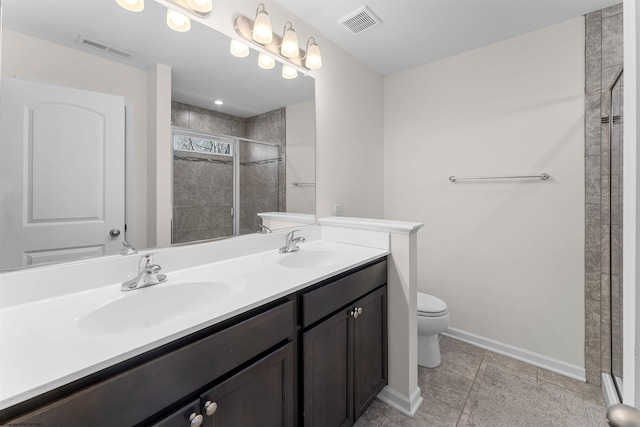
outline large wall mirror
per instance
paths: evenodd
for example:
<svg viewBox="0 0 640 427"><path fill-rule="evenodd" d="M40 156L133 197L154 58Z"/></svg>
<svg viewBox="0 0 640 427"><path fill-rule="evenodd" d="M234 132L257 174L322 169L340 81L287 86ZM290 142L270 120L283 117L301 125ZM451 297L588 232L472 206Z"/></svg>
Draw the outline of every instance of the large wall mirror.
<svg viewBox="0 0 640 427"><path fill-rule="evenodd" d="M246 58L234 58L229 52L230 38L192 19L190 32L179 33L166 26L167 7L157 2L148 0L142 13L127 12L113 0L2 0L2 16L0 142L4 154L0 158L0 270L119 253L125 238L139 250L169 242L155 237L158 228L153 212L162 196L170 200L172 221L165 226L173 244L256 233L262 224L273 229L315 222L315 98L313 78L300 74L295 80L282 79L279 65L269 71L259 68L255 50ZM171 171L171 183L154 179L162 172ZM156 123L172 122L159 136ZM168 102L160 103L161 93L170 94Z"/></svg>

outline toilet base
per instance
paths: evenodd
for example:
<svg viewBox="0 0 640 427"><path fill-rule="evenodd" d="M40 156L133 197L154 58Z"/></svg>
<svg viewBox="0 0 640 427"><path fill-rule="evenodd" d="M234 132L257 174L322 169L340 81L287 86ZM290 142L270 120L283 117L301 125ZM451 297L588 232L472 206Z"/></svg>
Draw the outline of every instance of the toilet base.
<svg viewBox="0 0 640 427"><path fill-rule="evenodd" d="M439 342L439 335L437 334L425 336L423 335L418 335L418 365L429 368L435 368L441 364L441 358Z"/></svg>

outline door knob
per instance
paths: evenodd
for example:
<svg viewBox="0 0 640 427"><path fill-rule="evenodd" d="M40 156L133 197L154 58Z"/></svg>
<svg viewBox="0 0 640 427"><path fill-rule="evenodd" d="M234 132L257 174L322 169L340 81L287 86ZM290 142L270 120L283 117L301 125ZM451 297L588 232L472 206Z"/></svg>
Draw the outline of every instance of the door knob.
<svg viewBox="0 0 640 427"><path fill-rule="evenodd" d="M109 231L109 235L112 237L118 237L121 233L120 229L114 228Z"/></svg>

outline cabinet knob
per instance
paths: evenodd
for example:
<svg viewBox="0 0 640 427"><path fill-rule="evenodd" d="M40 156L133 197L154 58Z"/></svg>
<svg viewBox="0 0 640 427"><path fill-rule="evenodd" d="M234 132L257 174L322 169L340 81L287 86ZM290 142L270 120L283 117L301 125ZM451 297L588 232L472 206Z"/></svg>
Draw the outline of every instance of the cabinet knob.
<svg viewBox="0 0 640 427"><path fill-rule="evenodd" d="M350 312L350 314L353 318L357 318L359 315L358 311L356 310L358 309L354 309L354 310Z"/></svg>
<svg viewBox="0 0 640 427"><path fill-rule="evenodd" d="M200 414L196 414L195 412L191 414L189 418L190 424L191 427L199 427L202 425L204 417Z"/></svg>
<svg viewBox="0 0 640 427"><path fill-rule="evenodd" d="M217 403L209 401L206 401L204 405L204 407L207 416L211 416L216 412L217 408Z"/></svg>
<svg viewBox="0 0 640 427"><path fill-rule="evenodd" d="M358 310L357 311L358 315L361 315L363 311L361 307L360 307L356 309Z"/></svg>

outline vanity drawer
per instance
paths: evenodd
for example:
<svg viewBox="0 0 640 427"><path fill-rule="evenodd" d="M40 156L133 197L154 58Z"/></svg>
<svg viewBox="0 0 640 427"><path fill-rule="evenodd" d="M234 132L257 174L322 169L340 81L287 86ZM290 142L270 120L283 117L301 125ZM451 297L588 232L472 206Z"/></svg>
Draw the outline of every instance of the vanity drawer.
<svg viewBox="0 0 640 427"><path fill-rule="evenodd" d="M351 303L357 299L387 282L387 261L384 259L379 262L309 292L303 293L301 297L302 305L302 327L304 328L333 313L337 310Z"/></svg>
<svg viewBox="0 0 640 427"><path fill-rule="evenodd" d="M10 424L44 423L44 425L82 425L95 427L132 426L147 420L184 398L212 383L218 378L231 372L236 368L280 343L292 338L294 333L294 301L289 301L199 340L120 373L108 379L85 388L71 395L12 420Z"/></svg>

